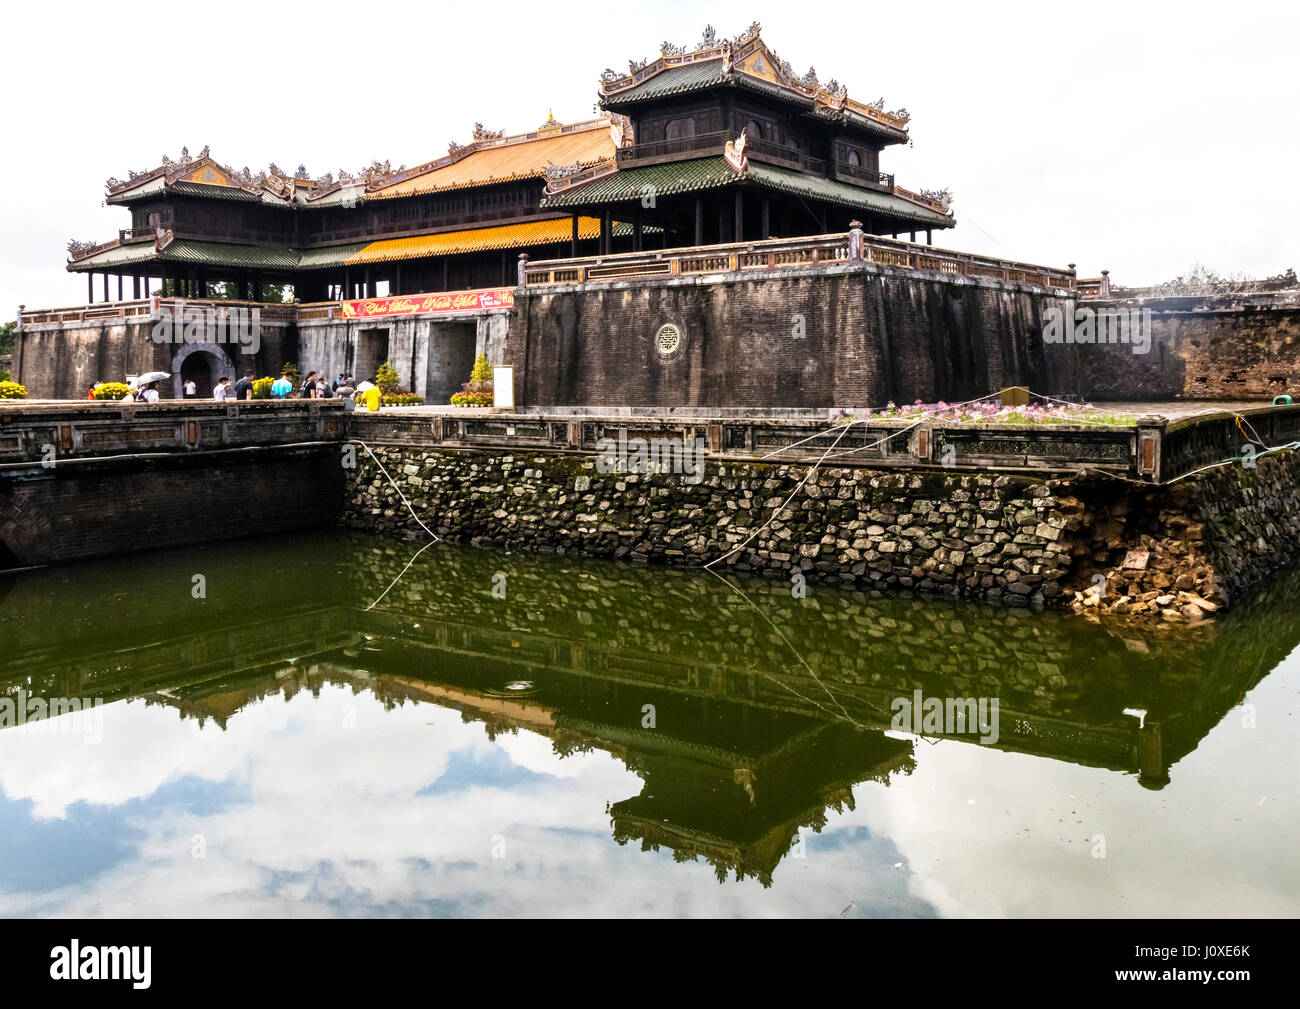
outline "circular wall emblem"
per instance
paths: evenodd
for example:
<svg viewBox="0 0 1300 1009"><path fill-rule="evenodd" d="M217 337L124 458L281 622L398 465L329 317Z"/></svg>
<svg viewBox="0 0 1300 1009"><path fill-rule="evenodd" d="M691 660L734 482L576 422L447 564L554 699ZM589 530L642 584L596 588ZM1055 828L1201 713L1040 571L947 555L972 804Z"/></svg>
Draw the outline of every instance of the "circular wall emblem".
<svg viewBox="0 0 1300 1009"><path fill-rule="evenodd" d="M656 334L656 346L661 355L668 356L675 352L681 344L681 332L678 326L672 323L666 323L659 328Z"/></svg>

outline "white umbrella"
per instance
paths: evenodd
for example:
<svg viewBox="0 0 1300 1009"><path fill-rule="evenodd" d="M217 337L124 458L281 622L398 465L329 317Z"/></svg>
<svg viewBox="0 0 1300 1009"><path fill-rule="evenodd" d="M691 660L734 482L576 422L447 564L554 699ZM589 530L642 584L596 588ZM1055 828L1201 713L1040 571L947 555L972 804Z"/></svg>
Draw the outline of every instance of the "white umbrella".
<svg viewBox="0 0 1300 1009"><path fill-rule="evenodd" d="M159 371L154 371L143 374L137 377L135 381L137 385L146 385L152 382L159 381L170 377L170 373Z"/></svg>

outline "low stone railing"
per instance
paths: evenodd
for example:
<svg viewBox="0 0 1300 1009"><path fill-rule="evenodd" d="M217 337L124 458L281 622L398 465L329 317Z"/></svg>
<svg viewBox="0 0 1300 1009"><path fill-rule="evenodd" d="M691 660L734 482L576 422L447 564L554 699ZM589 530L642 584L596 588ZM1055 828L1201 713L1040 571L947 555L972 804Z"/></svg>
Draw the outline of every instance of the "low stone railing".
<svg viewBox="0 0 1300 1009"><path fill-rule="evenodd" d="M671 277L698 274L837 264L859 261L890 267L930 271L955 276L978 277L1072 291L1078 286L1073 270L1004 260L868 235L858 230L845 233L789 239L778 239L633 253L528 262L526 255L521 257L519 283L527 288L643 277Z"/></svg>
<svg viewBox="0 0 1300 1009"><path fill-rule="evenodd" d="M217 449L284 446L306 442L341 441L345 435L345 407L341 401L246 401L239 403L169 400L156 405L122 404L113 401L76 403L6 403L0 406L0 470L53 468L65 461L149 453L185 453Z"/></svg>
<svg viewBox="0 0 1300 1009"><path fill-rule="evenodd" d="M19 328L33 326L113 319L149 318L167 310L175 318L182 310L194 308L212 309L220 317L233 308L257 309L262 322L294 322L297 318L297 306L292 304L216 299L152 297L60 308L29 310L21 306L18 318Z"/></svg>

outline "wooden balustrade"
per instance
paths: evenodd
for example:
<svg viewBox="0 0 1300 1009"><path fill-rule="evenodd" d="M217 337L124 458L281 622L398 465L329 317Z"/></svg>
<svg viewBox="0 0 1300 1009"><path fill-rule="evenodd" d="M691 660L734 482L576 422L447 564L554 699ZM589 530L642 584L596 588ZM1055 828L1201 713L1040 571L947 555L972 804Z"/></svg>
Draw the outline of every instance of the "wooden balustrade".
<svg viewBox="0 0 1300 1009"><path fill-rule="evenodd" d="M220 316L234 308L258 310L261 321L295 321L297 306L290 304L212 299L165 298L146 298L60 308L28 310L20 311L19 324L23 326L116 319L127 319L153 316L165 311L173 313L190 308L212 309Z"/></svg>
<svg viewBox="0 0 1300 1009"><path fill-rule="evenodd" d="M851 262L852 235L839 234L793 239L784 239L561 260L542 260L525 264L524 281L527 287L581 283L587 281L775 269ZM1071 290L1078 288L1073 270L991 259L977 255L862 234L858 259L887 267L923 270L950 276L980 277L1007 282Z"/></svg>

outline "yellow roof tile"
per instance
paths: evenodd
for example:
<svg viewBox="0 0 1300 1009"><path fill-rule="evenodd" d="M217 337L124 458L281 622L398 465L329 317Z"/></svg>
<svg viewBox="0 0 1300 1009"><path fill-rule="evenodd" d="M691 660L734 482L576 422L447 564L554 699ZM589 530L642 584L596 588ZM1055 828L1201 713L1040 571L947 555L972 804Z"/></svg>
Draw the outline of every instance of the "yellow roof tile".
<svg viewBox="0 0 1300 1009"><path fill-rule="evenodd" d="M570 240L572 233L572 219L566 216L561 218L536 221L520 224L377 241L370 243L344 261L348 265L364 264L480 251L562 243ZM582 216L579 220L579 239L590 239L599 236L600 219Z"/></svg>
<svg viewBox="0 0 1300 1009"><path fill-rule="evenodd" d="M478 150L453 163L369 194L365 198L370 200L402 197L542 176L549 163L568 166L577 163L586 166L614 157L616 150L608 126L519 142L508 142Z"/></svg>

